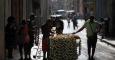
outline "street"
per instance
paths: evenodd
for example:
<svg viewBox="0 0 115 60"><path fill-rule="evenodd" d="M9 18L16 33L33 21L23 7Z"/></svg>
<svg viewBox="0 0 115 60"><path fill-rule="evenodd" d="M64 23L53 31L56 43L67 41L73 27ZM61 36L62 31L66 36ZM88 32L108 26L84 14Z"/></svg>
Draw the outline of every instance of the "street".
<svg viewBox="0 0 115 60"><path fill-rule="evenodd" d="M96 59L94 60L114 60L115 58L115 48L112 47L102 42L101 43L99 39L98 38L97 46L94 58ZM81 54L78 58L78 60L88 60L87 56L88 58L87 51L87 41L85 29L84 30L76 34L76 35L80 36L81 40ZM63 33L66 34L67 34L77 31L77 27L75 31L73 28L73 24L71 20L70 22L70 26L68 28L68 25L67 20L63 20L64 24L64 28ZM33 46L31 53L31 56L33 60L38 60L42 60L42 57L43 55L41 50L42 46L41 47L42 42L40 38L40 43L39 47L41 49L38 49L40 55L38 55L40 56L35 59L33 57L33 55L35 55L37 50L34 48L38 48L37 46ZM14 59L12 60L18 60L19 58L19 52L16 50L18 49L14 50L13 57L14 55ZM85 21L80 19L78 21L78 29L83 25ZM40 35L41 37L42 39L42 34ZM5 59L7 60L7 58ZM8 60L10 60L9 58Z"/></svg>
<svg viewBox="0 0 115 60"><path fill-rule="evenodd" d="M96 51L95 54L95 58L94 56L95 60L114 60L115 58L115 48L112 47L102 42L101 43L99 39L98 39ZM84 30L76 34L80 36L82 41L81 44L82 45L81 48L81 54L78 59L79 60L87 60L88 59L87 56L88 58L87 51L87 42L86 33L85 28ZM79 28L78 29L83 25L84 21L85 20L78 20L78 26ZM74 28L71 26L70 29ZM69 24L71 25L73 24ZM67 26L66 24L65 26ZM72 31L72 30L71 29L71 31Z"/></svg>

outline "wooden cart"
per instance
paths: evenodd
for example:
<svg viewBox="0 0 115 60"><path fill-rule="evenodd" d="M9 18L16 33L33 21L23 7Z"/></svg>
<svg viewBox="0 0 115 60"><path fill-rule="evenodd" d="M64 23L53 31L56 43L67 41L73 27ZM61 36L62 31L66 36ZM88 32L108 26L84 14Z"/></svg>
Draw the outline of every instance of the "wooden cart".
<svg viewBox="0 0 115 60"><path fill-rule="evenodd" d="M49 51L50 55L49 57L51 58L49 59L56 60L76 60L81 53L81 41L79 36L75 35L56 35L58 36L53 37L55 36L50 36L50 46L49 44L50 48L50 53Z"/></svg>

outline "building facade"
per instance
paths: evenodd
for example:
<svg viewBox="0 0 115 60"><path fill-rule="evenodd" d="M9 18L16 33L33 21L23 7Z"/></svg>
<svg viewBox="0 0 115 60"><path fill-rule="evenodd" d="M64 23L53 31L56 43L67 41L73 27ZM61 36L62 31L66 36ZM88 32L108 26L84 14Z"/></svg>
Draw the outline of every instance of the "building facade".
<svg viewBox="0 0 115 60"><path fill-rule="evenodd" d="M83 0L83 11L85 16L90 16L91 15L95 16L96 12L96 0Z"/></svg>
<svg viewBox="0 0 115 60"><path fill-rule="evenodd" d="M114 22L115 24L115 22L114 18L115 20L114 16L115 18L114 13L114 9L115 11L113 4L114 6L115 1L113 0L96 0L96 18L99 19L100 17L104 18L108 18L109 16L110 20L107 22L109 23L107 31L108 30L108 32L106 32L106 33L111 36L115 36L115 34L112 33L115 33L114 31L115 29L114 24L115 26Z"/></svg>
<svg viewBox="0 0 115 60"><path fill-rule="evenodd" d="M6 11L4 11L5 7L4 9L5 4L4 3L5 1L4 0L0 0L0 36L1 34L0 39L0 60L5 60L5 55L4 51L5 53L4 44L4 32L5 20L5 16L4 18L5 14L4 12Z"/></svg>

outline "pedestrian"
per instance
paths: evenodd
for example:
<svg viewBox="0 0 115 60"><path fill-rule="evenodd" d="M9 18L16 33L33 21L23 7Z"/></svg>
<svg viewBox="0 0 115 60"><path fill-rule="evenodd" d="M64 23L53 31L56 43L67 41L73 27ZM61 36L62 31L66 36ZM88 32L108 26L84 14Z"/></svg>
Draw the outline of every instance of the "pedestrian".
<svg viewBox="0 0 115 60"><path fill-rule="evenodd" d="M9 16L11 17L8 17L7 21L8 23L5 28L5 46L8 51L8 58L11 58L12 60L13 56L12 53L13 55L13 49L16 48L16 36L17 28L16 24L15 19L13 16Z"/></svg>
<svg viewBox="0 0 115 60"><path fill-rule="evenodd" d="M30 60L31 59L30 56L30 51L31 53L30 49L31 51L30 44L30 40L29 31L29 27L27 21L24 21L23 24L24 24L23 31L24 43L23 41L24 45L24 53L25 59L23 60L28 60L26 59Z"/></svg>
<svg viewBox="0 0 115 60"><path fill-rule="evenodd" d="M68 26L69 28L70 26L71 14L69 13L67 18Z"/></svg>
<svg viewBox="0 0 115 60"><path fill-rule="evenodd" d="M72 20L73 22L73 26L75 30L75 27L79 27L76 25L78 24L77 19L77 15L74 13Z"/></svg>
<svg viewBox="0 0 115 60"><path fill-rule="evenodd" d="M64 26L63 21L60 20L59 17L56 17L55 21L56 33L58 34L62 34L63 32Z"/></svg>
<svg viewBox="0 0 115 60"><path fill-rule="evenodd" d="M86 28L87 36L87 40L88 52L89 60L93 60L94 58L93 59L94 55L97 41L97 33L99 32L100 28L99 27L99 23L96 22L94 16L90 16L90 20L89 18L85 23L78 31L73 33L73 34L77 33L81 31L85 28ZM92 56L91 54L92 52Z"/></svg>
<svg viewBox="0 0 115 60"><path fill-rule="evenodd" d="M68 26L69 29L70 27L70 20L71 19L67 18Z"/></svg>
<svg viewBox="0 0 115 60"><path fill-rule="evenodd" d="M35 27L34 29L35 23L35 15L33 14L31 15L30 16L30 21L28 21L29 30L30 42L30 48L32 48L34 41Z"/></svg>
<svg viewBox="0 0 115 60"><path fill-rule="evenodd" d="M18 60L23 60L23 55L24 51L23 53L24 43L24 30L25 20L22 20L21 24L19 26L18 33L18 37L17 41L19 49L20 57L20 59Z"/></svg>
<svg viewBox="0 0 115 60"><path fill-rule="evenodd" d="M43 36L42 41L42 46L43 56L43 60L46 60L50 58L48 57L47 58L46 55L47 52L47 56L50 56L49 55L49 37L51 32L52 24L53 21L52 21L48 19L45 24L41 27Z"/></svg>
<svg viewBox="0 0 115 60"><path fill-rule="evenodd" d="M100 32L101 38L102 40L105 36L105 22L103 18L100 18L100 22L101 28L99 34Z"/></svg>
<svg viewBox="0 0 115 60"><path fill-rule="evenodd" d="M24 44L24 48L25 60L27 59L31 60L31 56L30 58L31 54L30 56L32 45L33 47L34 41L34 33L35 35L34 30L34 26L33 28L35 20L35 15L33 14L31 15L30 16L30 20L26 20L24 25L24 29L25 33L24 31L25 37Z"/></svg>
<svg viewBox="0 0 115 60"><path fill-rule="evenodd" d="M104 18L105 24L105 36L108 37L109 37L109 24L111 19L109 18L111 17L106 17L108 18Z"/></svg>

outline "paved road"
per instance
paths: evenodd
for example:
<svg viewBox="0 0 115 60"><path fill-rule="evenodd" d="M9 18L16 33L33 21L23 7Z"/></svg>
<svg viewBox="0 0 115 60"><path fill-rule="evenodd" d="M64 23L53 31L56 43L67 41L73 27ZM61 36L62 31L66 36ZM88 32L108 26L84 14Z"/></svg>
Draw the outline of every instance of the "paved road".
<svg viewBox="0 0 115 60"><path fill-rule="evenodd" d="M100 42L100 40L98 40L97 45L95 56L95 60L115 60L115 48L112 47L104 43ZM87 44L86 43L87 41L85 29L84 30L76 34L77 35L79 35L80 36L82 41L81 44L82 45L81 48L81 54L78 58L77 60L87 60ZM72 22L70 22L70 26L68 28L68 24L66 20L63 20L64 24L64 28L63 33L71 33L75 31L73 28L73 26ZM17 50L14 50L14 59L12 60L18 60L19 58L19 54ZM83 25L84 21L85 20L78 20L78 26L79 28L78 29ZM31 54L34 54L35 50L31 52L33 53ZM41 59L36 59L39 60L43 60ZM7 59L5 60L9 60L11 59ZM40 47L41 49L41 44ZM41 34L40 36L42 36ZM77 31L77 28L76 29ZM35 47L35 46L34 45L34 47ZM42 53L41 52L41 54L42 54Z"/></svg>
<svg viewBox="0 0 115 60"><path fill-rule="evenodd" d="M100 42L100 40L98 40L97 45L96 51L95 54L95 58L94 56L95 60L115 60L115 48L112 47L104 43ZM79 33L76 34L79 35L81 37L82 43L81 42L82 45L81 54L78 59L79 60L87 60L88 59L87 56L87 43L86 45L87 42L86 33L85 29ZM82 21L78 20L79 26L78 30L82 25L83 25L84 21Z"/></svg>

